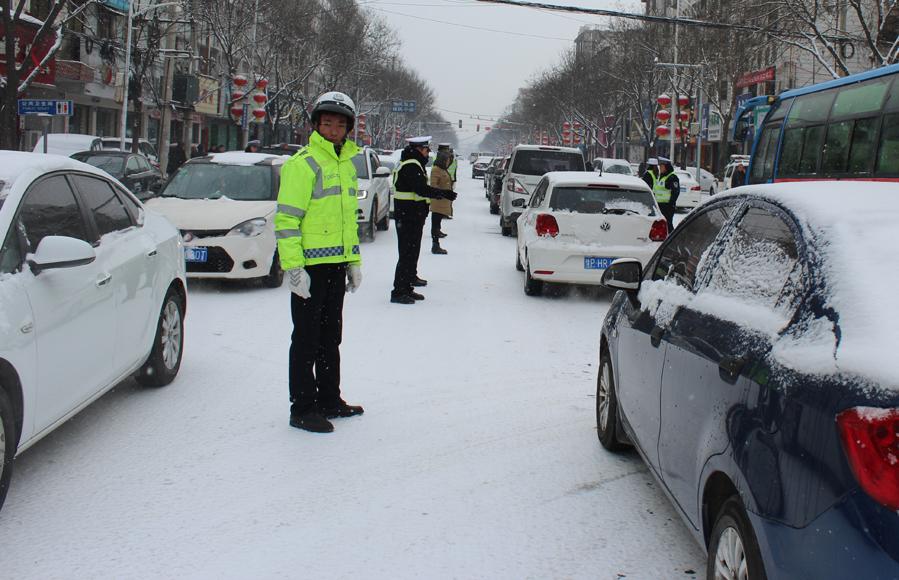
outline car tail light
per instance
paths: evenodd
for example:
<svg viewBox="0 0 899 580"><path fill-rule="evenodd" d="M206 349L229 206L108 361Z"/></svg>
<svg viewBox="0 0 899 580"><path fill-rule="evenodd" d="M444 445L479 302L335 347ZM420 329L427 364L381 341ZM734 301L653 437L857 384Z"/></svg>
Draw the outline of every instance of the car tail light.
<svg viewBox="0 0 899 580"><path fill-rule="evenodd" d="M843 447L855 476L864 491L877 501L892 510L899 510L899 409L885 409L866 407L854 407L840 413L836 418L841 434Z"/></svg>
<svg viewBox="0 0 899 580"><path fill-rule="evenodd" d="M667 238L668 232L668 225L666 219L660 219L653 222L650 230L649 235L651 241L663 241Z"/></svg>
<svg viewBox="0 0 899 580"><path fill-rule="evenodd" d="M527 192L519 182L513 178L507 181L506 189L512 192L522 194L526 194Z"/></svg>
<svg viewBox="0 0 899 580"><path fill-rule="evenodd" d="M691 191L700 191L701 189L699 185L695 185L697 186L693 186L689 189L691 189Z"/></svg>
<svg viewBox="0 0 899 580"><path fill-rule="evenodd" d="M559 227L555 217L549 214L538 214L536 220L536 233L540 236L547 236L556 237L559 233Z"/></svg>

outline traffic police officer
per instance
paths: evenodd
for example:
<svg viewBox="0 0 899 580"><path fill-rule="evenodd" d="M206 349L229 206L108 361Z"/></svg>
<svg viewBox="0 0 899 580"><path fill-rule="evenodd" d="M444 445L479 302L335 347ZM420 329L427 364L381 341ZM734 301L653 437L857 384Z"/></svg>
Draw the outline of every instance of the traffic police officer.
<svg viewBox="0 0 899 580"><path fill-rule="evenodd" d="M671 161L663 156L658 159L659 166L657 174L652 172L652 188L654 196L667 223L669 232L673 231L674 226L673 219L676 208L676 201L679 195L680 191L679 179L673 170Z"/></svg>
<svg viewBox="0 0 899 580"><path fill-rule="evenodd" d="M420 252L423 228L429 212L428 199L446 199L453 200L457 197L453 191L434 188L428 185L428 178L425 168L429 160L430 144L430 136L407 139L407 144L401 155L401 162L394 174L394 212L398 243L398 260L395 272L394 285L391 295L391 302L401 304L414 304L416 300L423 300L425 296L413 291L413 287L427 285L426 281L417 276L417 264Z"/></svg>
<svg viewBox="0 0 899 580"><path fill-rule="evenodd" d="M355 104L346 94L331 91L321 95L314 104L311 119L314 130L307 146L301 149L283 165L274 223L280 262L290 281L293 330L289 355L289 379L292 426L312 432L330 432L334 429L329 419L363 414L363 407L348 404L340 397L340 346L342 335L342 311L345 292L353 292L361 286L362 274L356 218L357 208L357 178L352 158L360 152L354 142L345 140L355 123Z"/></svg>

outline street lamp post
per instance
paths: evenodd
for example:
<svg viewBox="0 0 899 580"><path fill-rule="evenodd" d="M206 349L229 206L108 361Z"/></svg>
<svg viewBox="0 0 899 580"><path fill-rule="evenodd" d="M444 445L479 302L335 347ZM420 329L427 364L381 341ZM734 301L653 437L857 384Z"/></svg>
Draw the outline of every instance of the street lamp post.
<svg viewBox="0 0 899 580"><path fill-rule="evenodd" d="M131 50L132 22L134 17L142 15L152 10L162 7L179 4L179 2L167 2L153 5L146 8L135 13L133 10L133 0L129 0L128 9L126 31L126 39L125 58L123 78L123 101L120 116L120 148L123 152L125 148L129 91L129 85L131 62Z"/></svg>

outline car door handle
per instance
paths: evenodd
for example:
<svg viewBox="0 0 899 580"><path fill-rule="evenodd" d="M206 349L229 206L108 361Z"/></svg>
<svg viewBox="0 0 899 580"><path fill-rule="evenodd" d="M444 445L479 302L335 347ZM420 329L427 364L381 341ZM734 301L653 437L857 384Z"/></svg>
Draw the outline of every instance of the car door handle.
<svg viewBox="0 0 899 580"><path fill-rule="evenodd" d="M719 374L726 382L735 383L741 372L747 362L746 358L734 356L723 357L719 362Z"/></svg>
<svg viewBox="0 0 899 580"><path fill-rule="evenodd" d="M650 337L652 346L657 347L660 345L662 337L664 333L664 329L658 326L654 326L650 334Z"/></svg>
<svg viewBox="0 0 899 580"><path fill-rule="evenodd" d="M101 287L109 283L113 275L106 273L99 276L96 282L96 287Z"/></svg>

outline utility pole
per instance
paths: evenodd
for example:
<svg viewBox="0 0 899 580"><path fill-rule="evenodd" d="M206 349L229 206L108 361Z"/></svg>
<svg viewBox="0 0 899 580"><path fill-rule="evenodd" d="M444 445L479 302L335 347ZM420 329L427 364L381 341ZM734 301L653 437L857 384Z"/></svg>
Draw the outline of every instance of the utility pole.
<svg viewBox="0 0 899 580"><path fill-rule="evenodd" d="M160 170L167 175L167 169L170 146L172 88L174 71L174 59L168 50L174 46L174 25L169 24L165 37L164 68L162 94L162 101L158 149L159 150Z"/></svg>
<svg viewBox="0 0 899 580"><path fill-rule="evenodd" d="M670 158L672 170L676 167L675 154L675 133L674 128L676 115L674 114L675 108L674 104L676 103L678 98L677 82L678 46L678 34L679 28L677 22L679 18L679 0L676 0L675 8L676 12L675 17L674 33L673 72L672 81L673 87L671 112L672 112L670 123L671 123L671 130L669 135L670 139Z"/></svg>

